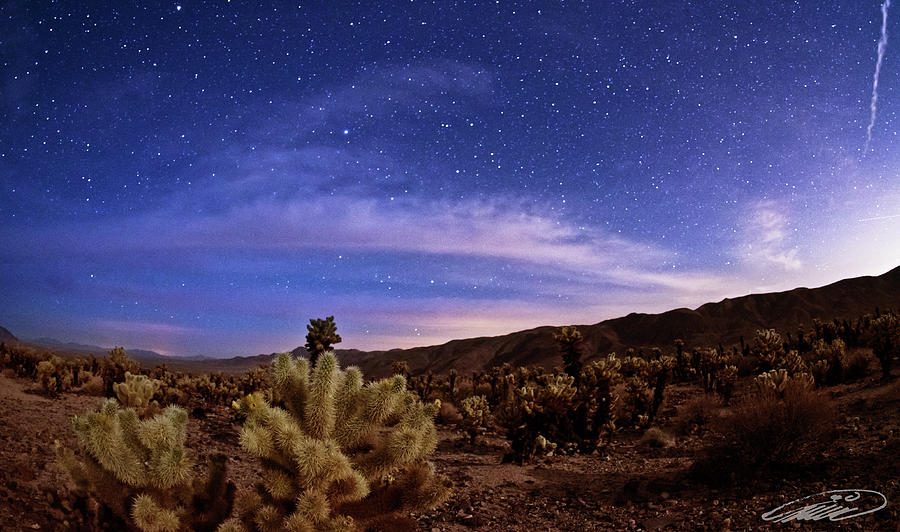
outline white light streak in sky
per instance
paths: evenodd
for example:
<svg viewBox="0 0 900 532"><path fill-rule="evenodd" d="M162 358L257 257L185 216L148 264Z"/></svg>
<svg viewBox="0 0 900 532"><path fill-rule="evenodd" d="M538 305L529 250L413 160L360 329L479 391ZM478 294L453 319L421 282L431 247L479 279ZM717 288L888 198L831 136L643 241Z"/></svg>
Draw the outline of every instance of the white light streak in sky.
<svg viewBox="0 0 900 532"><path fill-rule="evenodd" d="M888 39L887 32L887 22L888 10L890 6L890 0L885 0L881 7L882 15L881 37L878 42L877 49L877 58L875 71L873 79L873 89L870 107L870 121L867 128L867 137L863 154L868 153L870 144L872 139L872 131L875 123L877 106L879 77L883 59L887 44Z"/></svg>

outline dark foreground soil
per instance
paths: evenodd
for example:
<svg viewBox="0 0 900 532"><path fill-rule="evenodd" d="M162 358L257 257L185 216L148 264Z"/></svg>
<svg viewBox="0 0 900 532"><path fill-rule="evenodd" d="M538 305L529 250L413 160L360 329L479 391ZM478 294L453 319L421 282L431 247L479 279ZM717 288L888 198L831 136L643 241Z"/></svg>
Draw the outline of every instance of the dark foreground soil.
<svg viewBox="0 0 900 532"><path fill-rule="evenodd" d="M699 530L845 530L900 531L900 378L884 384L872 379L827 389L840 409L838 440L815 466L787 471L759 471L757 477L736 482L722 481L716 489L692 479L687 472L707 444L704 433L676 437L673 445L658 448L641 442L635 434L618 437L603 454L576 456L552 456L532 465L501 464L506 444L501 435L488 433L473 446L454 427L440 427L440 444L434 460L439 471L453 480L454 494L449 502L432 512L415 516L422 531L503 530L608 530L612 531ZM73 447L77 445L69 423L70 416L97 408L103 399L70 393L51 400L38 394L35 383L1 376L0 389L0 530L67 530L77 518L66 479L55 465L54 440ZM827 521L779 524L766 523L760 516L767 511L797 498L837 489L869 489L885 494L889 506L877 512L838 523ZM237 440L238 428L226 407L216 407L203 417L192 418L188 444L198 455L197 464L204 464L206 456L221 452L230 457L230 475L240 487L255 482L254 461L241 452ZM701 394L695 387L670 387L661 422L670 429L678 406Z"/></svg>

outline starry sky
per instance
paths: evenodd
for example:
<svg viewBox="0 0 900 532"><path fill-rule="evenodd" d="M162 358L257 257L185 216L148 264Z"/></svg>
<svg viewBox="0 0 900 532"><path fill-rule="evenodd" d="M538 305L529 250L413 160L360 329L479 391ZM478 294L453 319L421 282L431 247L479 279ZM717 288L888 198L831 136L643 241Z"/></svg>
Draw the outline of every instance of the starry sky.
<svg viewBox="0 0 900 532"><path fill-rule="evenodd" d="M866 151L882 5L873 1L566 2L454 1L277 2L213 1L111 3L10 0L0 6L0 324L22 338L49 336L77 342L147 348L166 354L227 356L287 350L303 343L309 318L334 315L346 348L379 349L433 344L456 338L501 334L540 325L592 323L634 311L654 312L752 293L826 284L845 277L880 274L900 264L900 8L889 16L871 140Z"/></svg>

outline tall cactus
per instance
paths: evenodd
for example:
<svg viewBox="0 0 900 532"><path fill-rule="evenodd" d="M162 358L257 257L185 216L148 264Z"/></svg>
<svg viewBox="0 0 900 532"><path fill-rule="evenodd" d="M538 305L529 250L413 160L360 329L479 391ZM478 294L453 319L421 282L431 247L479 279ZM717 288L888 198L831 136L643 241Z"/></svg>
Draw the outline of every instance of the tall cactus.
<svg viewBox="0 0 900 532"><path fill-rule="evenodd" d="M331 345L342 342L342 338L337 334L337 330L333 315L323 319L311 319L310 323L307 327L308 332L305 346L310 356L310 362L314 365L320 355L331 350Z"/></svg>
<svg viewBox="0 0 900 532"><path fill-rule="evenodd" d="M333 352L321 354L312 370L308 360L281 353L272 364L273 398L284 407L269 405L258 392L235 402L235 408L247 418L240 437L242 448L262 461L262 481L255 492L244 494L238 507L238 518L229 521L223 530L351 530L377 522L384 528L385 519L404 519L399 513L404 510L437 506L450 494L444 482L426 459L435 450L437 438L433 420L439 404L424 404L406 389L406 380L400 375L367 384L358 368L341 369Z"/></svg>

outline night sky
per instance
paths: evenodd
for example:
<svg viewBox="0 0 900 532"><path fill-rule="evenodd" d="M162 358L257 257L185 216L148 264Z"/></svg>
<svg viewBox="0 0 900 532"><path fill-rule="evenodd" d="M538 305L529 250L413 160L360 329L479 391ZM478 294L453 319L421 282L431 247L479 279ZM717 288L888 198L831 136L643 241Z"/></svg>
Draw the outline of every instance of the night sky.
<svg viewBox="0 0 900 532"><path fill-rule="evenodd" d="M900 4L888 13L875 116L866 150L883 9L878 1L602 2L256 2L109 3L14 0L0 5L0 325L22 338L45 336L105 346L117 344L185 355L231 355L281 351L303 344L309 318L334 315L345 347L372 349L434 344L455 338L501 334L539 325L593 323L633 311L654 312L757 292L826 284L846 277L880 274L900 264Z"/></svg>

